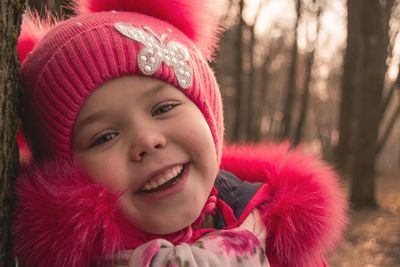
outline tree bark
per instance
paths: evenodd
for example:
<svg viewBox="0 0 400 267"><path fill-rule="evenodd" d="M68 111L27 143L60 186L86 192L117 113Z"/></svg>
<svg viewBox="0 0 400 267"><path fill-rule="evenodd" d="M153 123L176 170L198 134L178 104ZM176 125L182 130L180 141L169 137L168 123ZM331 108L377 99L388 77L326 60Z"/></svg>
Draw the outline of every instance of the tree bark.
<svg viewBox="0 0 400 267"><path fill-rule="evenodd" d="M352 178L351 195L351 201L355 207L371 207L376 206L375 193L375 173L376 149L380 120L380 105L382 97L387 55L386 48L387 33L383 24L382 11L379 0L363 1L365 0L348 0L348 12L349 24L357 23L354 26L356 31L347 33L350 35L355 35L357 47L353 58L357 63L354 75L354 88L355 92L354 105L354 113L355 123L354 134L357 138L353 139L354 144L351 150L354 157L351 162L351 169L350 174ZM354 21L353 16L359 16L359 19Z"/></svg>
<svg viewBox="0 0 400 267"><path fill-rule="evenodd" d="M0 220L1 224L0 233L0 266L12 266L13 262L10 251L11 249L9 230L10 224L10 215L15 202L12 192L12 188L18 165L18 154L15 139L18 123L17 111L19 102L20 94L18 79L18 69L19 69L16 51L17 38L19 35L21 20L21 15L25 6L25 1L21 0L2 0L0 6L0 27L1 31L0 46L0 104L1 108L0 119L0 145L1 149L0 158Z"/></svg>

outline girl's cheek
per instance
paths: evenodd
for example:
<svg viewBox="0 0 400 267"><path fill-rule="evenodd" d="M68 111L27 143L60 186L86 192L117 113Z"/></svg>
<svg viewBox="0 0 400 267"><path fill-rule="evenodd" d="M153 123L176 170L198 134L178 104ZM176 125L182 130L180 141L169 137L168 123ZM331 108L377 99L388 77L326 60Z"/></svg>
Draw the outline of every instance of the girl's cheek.
<svg viewBox="0 0 400 267"><path fill-rule="evenodd" d="M97 161L93 164L91 164L92 172L94 177L93 178L96 182L102 185L108 189L113 192L122 192L129 188L130 184L132 183L131 178L128 172L126 167L121 165L122 160L114 159L110 159L106 159Z"/></svg>

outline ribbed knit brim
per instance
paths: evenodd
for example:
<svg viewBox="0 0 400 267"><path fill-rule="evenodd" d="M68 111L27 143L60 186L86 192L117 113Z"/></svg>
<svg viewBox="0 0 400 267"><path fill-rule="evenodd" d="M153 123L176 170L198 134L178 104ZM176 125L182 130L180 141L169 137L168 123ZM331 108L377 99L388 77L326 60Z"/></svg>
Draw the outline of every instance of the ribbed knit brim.
<svg viewBox="0 0 400 267"><path fill-rule="evenodd" d="M189 65L193 73L193 82L191 87L184 89L179 86L172 68L163 63L160 67L151 77L162 80L173 85L180 90L197 105L204 116L210 128L214 141L218 159L220 159L223 135L223 119L221 98L218 86L212 71L195 46L184 34L169 24L155 18L136 13L111 11L78 16L70 19L59 24L46 35L28 56L21 68L21 77L26 95L25 99L28 113L36 126L34 138L33 142L41 143L48 151L47 155L54 155L68 158L72 156L72 145L73 127L79 111L85 101L94 90L109 80L126 75L143 75L138 67L137 56L144 45L122 35L114 27L115 23L122 22L138 27L148 26L158 34L167 33L168 37L166 42L177 41L188 48L190 55Z"/></svg>

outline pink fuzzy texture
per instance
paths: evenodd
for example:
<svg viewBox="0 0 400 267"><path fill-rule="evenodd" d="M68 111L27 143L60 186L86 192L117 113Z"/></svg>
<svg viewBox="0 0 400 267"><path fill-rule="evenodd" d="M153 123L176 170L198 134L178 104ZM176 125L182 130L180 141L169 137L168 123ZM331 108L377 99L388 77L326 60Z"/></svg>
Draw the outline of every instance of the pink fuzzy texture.
<svg viewBox="0 0 400 267"><path fill-rule="evenodd" d="M78 14L83 14L104 11L122 11L137 12L160 19L169 23L177 28L190 38L202 52L204 57L211 60L218 41L218 36L221 31L221 27L219 23L219 11L220 1L212 0L122 0L104 0L100 1L96 0L75 0L73 5Z"/></svg>
<svg viewBox="0 0 400 267"><path fill-rule="evenodd" d="M218 6L218 1L208 0L203 1L167 0L104 0L100 1L96 0L75 0L72 5L78 14L83 14L97 12L114 10L136 12L151 16L168 22L173 25L187 35L196 45L203 54L203 56L209 60L213 59L214 52L218 45L218 37L222 30L219 19ZM44 35L58 23L58 20L47 11L44 20L34 11L27 10L23 17L21 29L21 33L18 40L18 52L19 58L22 63L40 40L44 37Z"/></svg>
<svg viewBox="0 0 400 267"><path fill-rule="evenodd" d="M234 173L243 180L268 182L272 188L273 195L271 201L261 209L267 229L267 237L266 246L267 256L272 266L311 267L322 266L324 256L328 251L332 250L339 241L346 226L346 214L347 204L339 185L338 178L333 171L314 156L304 154L298 149L289 151L289 144L279 145L256 145L226 146L223 151L222 168Z"/></svg>
<svg viewBox="0 0 400 267"><path fill-rule="evenodd" d="M135 227L120 213L116 201L119 195L109 192L101 186L94 183L72 162L61 160L43 162L39 164L31 164L24 167L17 179L16 190L18 201L12 224L12 232L14 244L14 251L21 265L32 267L41 266L46 267L50 266L65 267L109 266L108 261L114 253L124 249L134 249L150 240L161 238L168 240L174 244L189 241L192 230L190 226L177 232L166 235L155 235L142 232ZM200 224L205 212L209 212L215 204L217 191L213 190L199 218L192 224L196 227Z"/></svg>
<svg viewBox="0 0 400 267"><path fill-rule="evenodd" d="M23 165L29 164L29 163L31 160L32 155L31 150L24 135L23 134L22 129L19 129L17 133L16 140L18 146L19 152L19 163Z"/></svg>
<svg viewBox="0 0 400 267"><path fill-rule="evenodd" d="M16 190L18 201L12 226L14 250L22 266L36 267L41 266L74 267L100 266L112 253L122 249L133 249L144 242L160 237L154 236L146 236L121 217L117 210L116 201L118 196L95 184L71 162L54 161L37 165L33 164L26 166L17 179ZM304 155L298 150L288 151L288 145L269 146L265 145L255 146L229 146L225 148L222 161L223 168L233 172L242 179L252 181L266 181L272 188L272 197L261 209L267 229L266 251L271 267L322 267L323 256L338 243L346 223L345 216L346 204L338 184L337 178L333 171L314 157Z"/></svg>
<svg viewBox="0 0 400 267"><path fill-rule="evenodd" d="M44 36L57 22L56 18L52 16L50 12L48 12L44 19L40 19L38 12L27 10L23 16L20 37L19 35L17 47L18 51L18 55L21 63L23 62L36 45Z"/></svg>
<svg viewBox="0 0 400 267"><path fill-rule="evenodd" d="M115 225L115 204L116 195L110 193L98 185L92 183L84 174L79 172L72 164L61 162L50 162L42 166L30 165L18 178L16 186L17 190L18 204L13 224L13 238L15 245L15 251L21 266L58 266L62 267L77 266L82 267L100 263L96 260L104 258L112 251L120 246L119 233ZM105 229L108 234L103 234Z"/></svg>

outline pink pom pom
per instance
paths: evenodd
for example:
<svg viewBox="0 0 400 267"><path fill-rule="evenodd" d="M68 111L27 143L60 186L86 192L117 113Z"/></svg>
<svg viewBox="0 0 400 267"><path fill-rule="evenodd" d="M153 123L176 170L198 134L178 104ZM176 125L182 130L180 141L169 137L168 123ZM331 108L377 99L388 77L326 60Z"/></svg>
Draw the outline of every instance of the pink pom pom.
<svg viewBox="0 0 400 267"><path fill-rule="evenodd" d="M177 28L189 37L196 45L207 59L211 60L218 41L218 36L222 29L219 23L219 15L217 10L220 10L220 1L210 0L204 0L200 1L196 0L106 0L100 1L96 0L74 0L73 6L78 14L84 14L88 13L114 10L119 11L137 12L160 19L169 23Z"/></svg>
<svg viewBox="0 0 400 267"><path fill-rule="evenodd" d="M33 49L35 46L44 36L57 22L56 18L49 12L46 11L46 17L43 19L41 19L37 12L28 10L23 16L21 29L21 33L19 37L17 46L18 50L18 55L21 62L22 63Z"/></svg>

